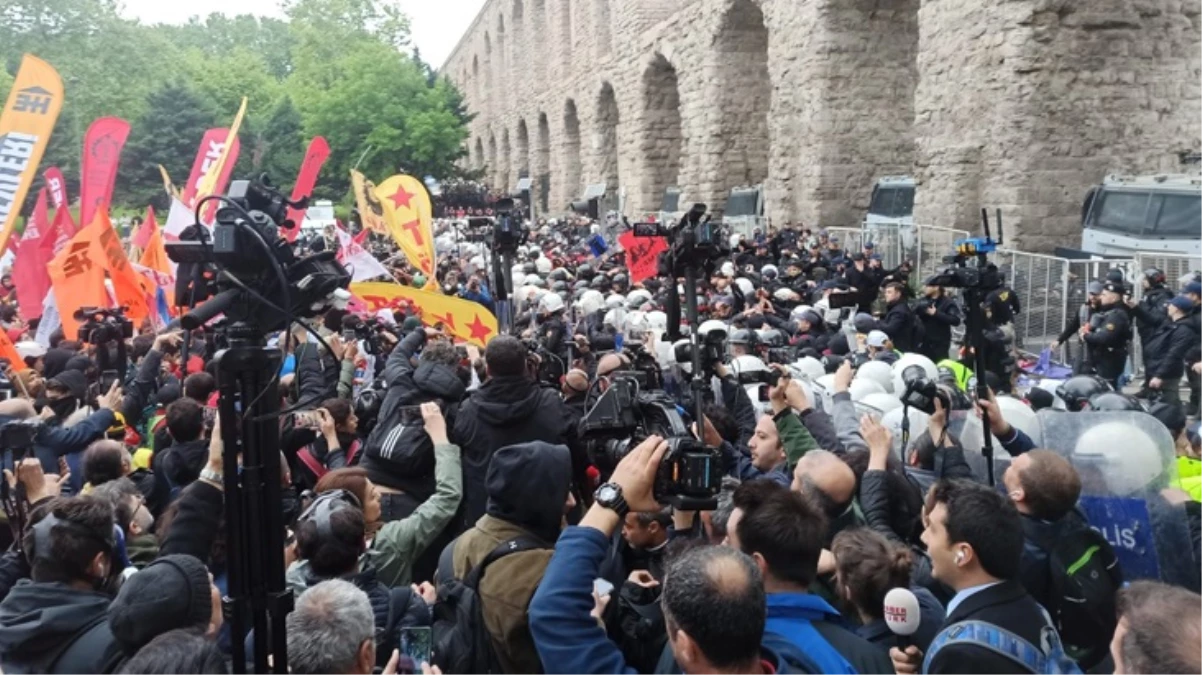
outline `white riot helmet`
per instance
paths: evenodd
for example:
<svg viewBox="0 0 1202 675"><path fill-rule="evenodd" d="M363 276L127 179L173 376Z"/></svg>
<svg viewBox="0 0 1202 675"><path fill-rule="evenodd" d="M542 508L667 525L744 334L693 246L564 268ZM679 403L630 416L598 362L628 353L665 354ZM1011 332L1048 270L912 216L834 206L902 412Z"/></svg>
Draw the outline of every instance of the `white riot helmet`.
<svg viewBox="0 0 1202 675"><path fill-rule="evenodd" d="M628 311L626 318L626 324L624 328L625 332L640 336L648 330L649 323L647 319L647 313L640 311Z"/></svg>
<svg viewBox="0 0 1202 675"><path fill-rule="evenodd" d="M723 321L718 319L711 319L701 323L698 329L698 335L703 337L711 331L716 330L726 333L728 330L727 324Z"/></svg>
<svg viewBox="0 0 1202 675"><path fill-rule="evenodd" d="M477 269L480 269L484 267L485 263L483 256L475 255L470 259L469 264Z"/></svg>
<svg viewBox="0 0 1202 675"><path fill-rule="evenodd" d="M606 299L606 306L611 309L615 309L624 308L626 304L626 298L620 294L612 293Z"/></svg>
<svg viewBox="0 0 1202 675"><path fill-rule="evenodd" d="M803 304L796 306L790 310L790 319L794 321L799 321L805 312L813 310L812 306Z"/></svg>
<svg viewBox="0 0 1202 675"><path fill-rule="evenodd" d="M815 380L815 390L817 394L821 396L822 406L823 410L829 413L833 410L833 396L835 392L835 374L825 374Z"/></svg>
<svg viewBox="0 0 1202 675"><path fill-rule="evenodd" d="M541 287L545 284L542 279L538 274L530 274L525 277L525 284L530 286Z"/></svg>
<svg viewBox="0 0 1202 675"><path fill-rule="evenodd" d="M929 416L924 412L912 407L907 409L900 406L885 413L881 419L881 424L891 432L893 439L893 449L900 457L903 450L901 446L903 412L907 412L909 418L910 440L917 438L928 426Z"/></svg>
<svg viewBox="0 0 1202 675"><path fill-rule="evenodd" d="M517 271L512 274L512 282L514 287L519 288L525 285L526 276L522 271Z"/></svg>
<svg viewBox="0 0 1202 675"><path fill-rule="evenodd" d="M652 297L651 293L642 289L634 289L626 297L627 304L630 310L640 309L644 304L651 301Z"/></svg>
<svg viewBox="0 0 1202 675"><path fill-rule="evenodd" d="M734 358L730 365L731 370L737 378L744 375L768 371L769 369L762 359L758 357L750 355L742 355Z"/></svg>
<svg viewBox="0 0 1202 675"><path fill-rule="evenodd" d="M737 249L740 244L744 239L744 235L740 234L732 234L729 238L729 246L732 250Z"/></svg>
<svg viewBox="0 0 1202 675"><path fill-rule="evenodd" d="M1038 445L1041 443L1042 431L1037 414L1031 407L1021 400L1010 396L1001 395L997 397L997 404L1004 420L1014 427L1022 431Z"/></svg>
<svg viewBox="0 0 1202 675"><path fill-rule="evenodd" d="M791 371L798 377L811 381L815 381L826 374L825 368L820 360L813 357L807 356L799 359L790 366Z"/></svg>
<svg viewBox="0 0 1202 675"><path fill-rule="evenodd" d="M855 378L849 386L849 393L853 402L857 402L861 401L866 397L872 394L886 394L884 387L874 380L866 378Z"/></svg>
<svg viewBox="0 0 1202 675"><path fill-rule="evenodd" d="M558 294L548 293L541 298L539 305L539 312L547 314L560 311L564 309L564 304L563 300Z"/></svg>
<svg viewBox="0 0 1202 675"><path fill-rule="evenodd" d="M902 407L901 401L891 394L885 393L871 393L866 395L856 403L856 407L859 412L873 414L879 419L893 410Z"/></svg>
<svg viewBox="0 0 1202 675"><path fill-rule="evenodd" d="M854 381L867 380L874 382L881 387L883 392L890 393L894 393L893 370L890 365L882 361L873 360L863 363L856 371Z"/></svg>
<svg viewBox="0 0 1202 675"><path fill-rule="evenodd" d="M548 257L539 257L535 262L537 272L541 275L549 275L553 268L552 263Z"/></svg>
<svg viewBox="0 0 1202 675"><path fill-rule="evenodd" d="M728 261L721 265L719 271L720 275L725 277L730 278L734 277L735 273L735 267L733 263Z"/></svg>
<svg viewBox="0 0 1202 675"><path fill-rule="evenodd" d="M786 287L781 287L773 292L773 297L777 300L783 302L795 302L800 300L801 296L795 291Z"/></svg>
<svg viewBox="0 0 1202 675"><path fill-rule="evenodd" d="M754 296L755 290L754 284L750 280L743 277L735 279L734 284L739 288L741 293L745 296Z"/></svg>
<svg viewBox="0 0 1202 675"><path fill-rule="evenodd" d="M667 316L664 312L656 310L647 313L648 329L657 333L662 334L667 331Z"/></svg>
<svg viewBox="0 0 1202 675"><path fill-rule="evenodd" d="M618 308L616 309L611 309L604 314L603 323L606 325L619 329L623 328L625 321L625 310Z"/></svg>
<svg viewBox="0 0 1202 675"><path fill-rule="evenodd" d="M934 362L924 355L913 353L906 353L892 365L893 393L900 395L906 391L906 378L918 375L918 370L907 370L916 366L927 379L933 382L938 382L938 370Z"/></svg>
<svg viewBox="0 0 1202 675"><path fill-rule="evenodd" d="M582 312L587 315L591 315L595 313L605 306L604 296L598 291L590 289L584 292L579 301L579 306Z"/></svg>
<svg viewBox="0 0 1202 675"><path fill-rule="evenodd" d="M690 345L690 340L686 338L687 339L680 339L673 343L672 355L675 355L683 346ZM684 361L677 361L677 364L686 375L691 375L692 365L690 361L686 360Z"/></svg>

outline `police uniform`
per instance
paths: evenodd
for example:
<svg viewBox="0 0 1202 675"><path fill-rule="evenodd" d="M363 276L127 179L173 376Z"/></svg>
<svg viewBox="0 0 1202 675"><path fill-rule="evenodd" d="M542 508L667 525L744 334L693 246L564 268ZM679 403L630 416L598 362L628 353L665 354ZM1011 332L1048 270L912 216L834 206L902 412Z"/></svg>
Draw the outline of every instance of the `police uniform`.
<svg viewBox="0 0 1202 675"><path fill-rule="evenodd" d="M1128 309L1121 302L1110 305L1103 305L1090 317L1088 330L1083 337L1089 353L1089 363L1095 373L1119 389L1118 380L1126 368L1131 330ZM1121 295L1124 289L1122 283L1108 282L1104 289Z"/></svg>

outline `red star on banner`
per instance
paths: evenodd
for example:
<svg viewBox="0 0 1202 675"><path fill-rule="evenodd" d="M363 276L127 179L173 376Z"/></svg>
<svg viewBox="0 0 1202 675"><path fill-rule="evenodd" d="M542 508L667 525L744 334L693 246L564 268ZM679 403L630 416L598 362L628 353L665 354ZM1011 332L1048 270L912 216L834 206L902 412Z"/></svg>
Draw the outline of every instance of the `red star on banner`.
<svg viewBox="0 0 1202 675"><path fill-rule="evenodd" d="M467 326L470 332L470 338L483 342L492 334L493 330L482 322L477 312L472 323Z"/></svg>
<svg viewBox="0 0 1202 675"><path fill-rule="evenodd" d="M455 330L454 315L449 311L445 316L441 316L431 313L431 320L436 323L441 323L443 324L452 330Z"/></svg>
<svg viewBox="0 0 1202 675"><path fill-rule="evenodd" d="M397 192L388 198L394 202L394 207L397 208L404 206L410 209L410 201L413 196L411 193L406 192L403 186L398 185Z"/></svg>

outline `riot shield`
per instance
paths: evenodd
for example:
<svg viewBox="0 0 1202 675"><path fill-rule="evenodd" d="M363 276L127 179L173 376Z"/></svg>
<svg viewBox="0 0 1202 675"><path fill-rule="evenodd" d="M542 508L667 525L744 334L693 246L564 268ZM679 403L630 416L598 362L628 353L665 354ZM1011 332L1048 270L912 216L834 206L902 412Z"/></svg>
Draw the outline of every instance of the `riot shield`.
<svg viewBox="0 0 1202 675"><path fill-rule="evenodd" d="M1080 505L1094 529L1100 532L1114 548L1127 580L1142 578L1156 579L1198 590L1200 573L1191 539L1183 493L1170 486L1177 474L1173 440L1165 427L1152 416L1142 412L1083 412L1069 414L1042 410L1038 415L1042 430L1043 446L1064 455L1077 470L1082 482Z"/></svg>
<svg viewBox="0 0 1202 675"><path fill-rule="evenodd" d="M988 482L988 466L982 451L984 444L984 429L981 421L976 415L975 411L954 410L948 414L948 433L958 440L964 451L965 458L978 481ZM993 451L993 461L995 482L1000 484L1002 475L1009 466L1012 458L995 436L991 436Z"/></svg>

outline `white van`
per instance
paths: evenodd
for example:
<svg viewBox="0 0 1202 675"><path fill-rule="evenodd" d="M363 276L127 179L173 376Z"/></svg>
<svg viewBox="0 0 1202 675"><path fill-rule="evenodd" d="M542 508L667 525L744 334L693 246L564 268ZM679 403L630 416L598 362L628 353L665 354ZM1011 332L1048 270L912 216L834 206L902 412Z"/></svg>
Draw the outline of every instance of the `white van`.
<svg viewBox="0 0 1202 675"><path fill-rule="evenodd" d="M869 225L878 224L892 224L908 226L913 224L913 211L916 182L912 176L887 176L879 179L874 187L865 223Z"/></svg>
<svg viewBox="0 0 1202 675"><path fill-rule="evenodd" d="M327 226L336 224L333 203L328 200L319 200L312 202L306 212L301 228L301 235L323 235Z"/></svg>

